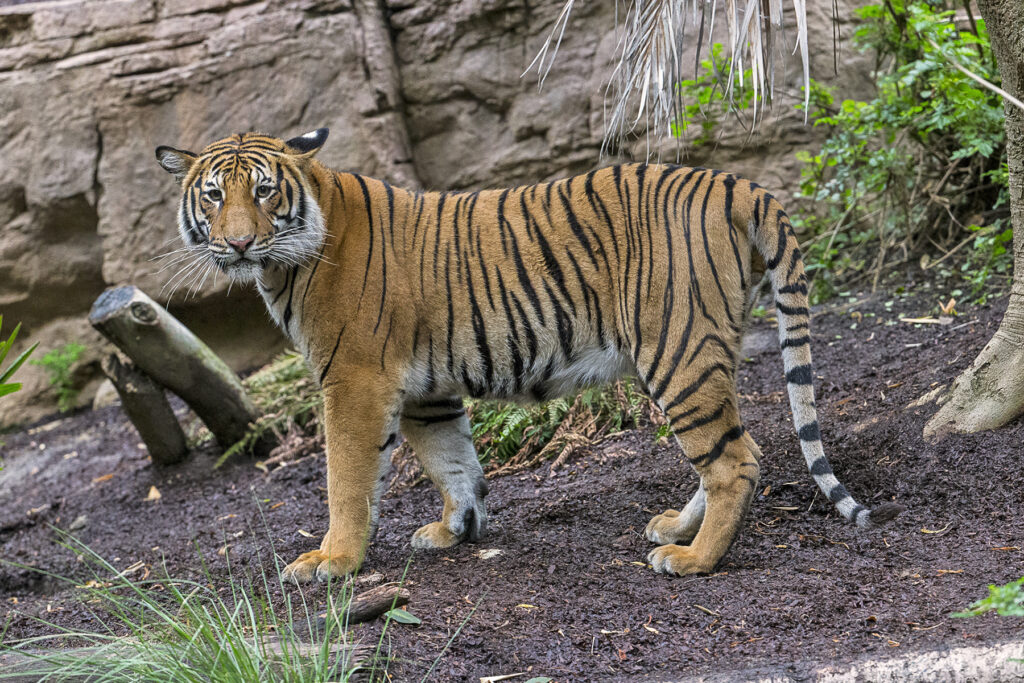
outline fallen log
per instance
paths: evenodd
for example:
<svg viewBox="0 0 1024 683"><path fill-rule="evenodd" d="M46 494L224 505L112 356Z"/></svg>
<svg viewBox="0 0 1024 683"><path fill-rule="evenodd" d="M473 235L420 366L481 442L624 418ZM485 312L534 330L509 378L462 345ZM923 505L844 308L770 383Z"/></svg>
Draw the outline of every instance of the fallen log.
<svg viewBox="0 0 1024 683"><path fill-rule="evenodd" d="M158 383L181 397L208 427L219 445L225 449L242 439L258 414L236 375L198 338L160 305L134 286L107 288L94 303L89 318L91 324L133 361L134 365Z"/></svg>

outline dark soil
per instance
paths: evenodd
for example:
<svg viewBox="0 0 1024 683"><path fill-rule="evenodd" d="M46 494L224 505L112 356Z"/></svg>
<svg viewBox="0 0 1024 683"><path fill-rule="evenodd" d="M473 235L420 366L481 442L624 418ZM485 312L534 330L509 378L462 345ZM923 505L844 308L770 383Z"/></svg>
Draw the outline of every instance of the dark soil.
<svg viewBox="0 0 1024 683"><path fill-rule="evenodd" d="M641 535L649 517L669 507L681 508L695 489L696 478L673 442L655 443L653 431L627 431L583 452L553 474L548 466L491 480L490 532L482 542L432 554L411 552L408 541L415 528L439 517L440 497L429 483L387 495L365 567L396 581L412 557L405 582L413 595L408 609L423 620L421 626L391 625L384 639L394 680L419 681L465 619L466 624L437 663L431 679L460 681L523 671L564 681L658 679L759 668L799 675L811 666L1020 638L1022 620L991 615L962 621L949 615L986 594L987 584L1007 582L1024 574L1024 480L1020 446L1024 431L1020 421L998 431L925 444L921 429L935 407L907 408L907 404L965 368L993 333L1006 302L971 311L948 325L912 325L897 318L932 314L934 298L922 294L889 302L883 296L818 315L814 322L818 403L825 445L838 476L862 502L872 505L893 499L908 510L883 530L862 531L843 521L816 490L803 464L791 423L773 330L766 321L754 324L752 349L738 380L745 424L763 450L761 490L744 530L715 575L681 578L656 575L643 562L651 546ZM83 574L73 554L56 544L52 527L79 526L78 537L118 567L165 562L172 577L197 576L200 550L215 581L229 581L225 558L216 551L228 544L234 572L253 571L272 543L284 562L315 546L327 522L322 453L266 474L242 459L213 472L214 452L198 452L185 465L154 469L118 408L112 407L4 437L6 469L0 476L0 557L66 576ZM5 640L44 632L29 616L41 615L69 628L98 628L72 595L37 573L0 565L0 598L11 622ZM376 644L381 621L354 628L356 638ZM152 485L162 494L158 502L145 500ZM503 554L481 560L484 549L500 549ZM306 595L322 598L323 587L311 587Z"/></svg>

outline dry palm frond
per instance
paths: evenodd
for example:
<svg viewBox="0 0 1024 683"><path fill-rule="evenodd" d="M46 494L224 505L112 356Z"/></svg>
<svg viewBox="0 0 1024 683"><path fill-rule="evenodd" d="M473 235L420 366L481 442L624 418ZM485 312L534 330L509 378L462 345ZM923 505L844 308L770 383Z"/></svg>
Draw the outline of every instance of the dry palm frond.
<svg viewBox="0 0 1024 683"><path fill-rule="evenodd" d="M606 152L612 144L639 130L658 138L669 133L671 123L679 118L683 109L677 85L684 77L683 53L690 30L697 30L697 64L706 38L709 46L714 25L724 15L728 31L730 57L733 67L724 86L727 98L736 84L743 86L743 71L750 69L755 106L754 123L771 103L774 90L776 46L782 44L783 18L782 0L631 0L622 25L623 32L619 44L619 58L606 93L612 99L601 153ZM542 84L552 64L566 30L575 0L566 1L547 39L528 70L537 67ZM806 0L792 0L797 27L794 53L798 51L802 64L806 112L809 95L809 63Z"/></svg>

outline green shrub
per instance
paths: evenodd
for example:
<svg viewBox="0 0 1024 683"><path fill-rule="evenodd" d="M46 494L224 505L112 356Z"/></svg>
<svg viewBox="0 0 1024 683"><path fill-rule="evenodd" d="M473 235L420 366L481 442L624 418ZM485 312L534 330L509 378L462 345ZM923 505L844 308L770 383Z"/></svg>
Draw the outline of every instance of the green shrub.
<svg viewBox="0 0 1024 683"><path fill-rule="evenodd" d="M798 153L803 165L799 196L807 200L795 223L811 238L804 251L808 270L814 277L812 301L827 299L839 288L869 280L873 288L886 268L924 254L947 253L957 245L974 247L962 260L961 273L978 301L987 296L986 281L993 275L1007 275L1011 257L1005 248L1010 239L1007 220L1004 112L1001 98L952 66L954 62L996 84L1000 79L983 20L970 17L965 27L957 24L952 3L891 1L858 10L862 23L854 38L858 48L875 54L877 97L868 101L844 100L836 105L828 90L813 84L811 117L816 125L829 126L831 134L817 154ZM922 265L929 268L941 259L924 257Z"/></svg>
<svg viewBox="0 0 1024 683"><path fill-rule="evenodd" d="M637 391L632 381L623 381L611 385L585 389L574 398L561 398L533 405L521 405L498 401L470 401L468 405L472 432L479 459L484 464L499 465L511 462L524 463L541 459L559 449L571 448L582 439L588 441L635 426L651 409L647 398Z"/></svg>
<svg viewBox="0 0 1024 683"><path fill-rule="evenodd" d="M86 347L76 342L70 342L59 348L54 349L45 354L42 358L30 361L30 363L44 368L50 376L50 385L56 390L58 398L58 407L61 412L66 412L74 406L74 401L80 391L75 385L71 370L73 365L77 362Z"/></svg>
<svg viewBox="0 0 1024 683"><path fill-rule="evenodd" d="M956 617L974 617L994 610L1001 616L1009 616L1024 617L1024 576L1022 578L1001 586L989 585L989 596L974 603L965 611L952 614Z"/></svg>
<svg viewBox="0 0 1024 683"><path fill-rule="evenodd" d="M684 138L692 125L700 124L700 133L687 142L695 148L714 141L714 132L728 116L735 116L742 122L743 113L755 100L751 70L747 69L737 78L730 96L725 95L725 86L733 75L731 58L725 56L722 44L714 43L708 58L702 60L694 78L681 81L676 85L676 92L682 103L679 117L670 124L671 134L677 138Z"/></svg>
<svg viewBox="0 0 1024 683"><path fill-rule="evenodd" d="M267 365L243 380L243 385L256 406L261 416L243 439L226 450L216 463L218 467L233 455L250 450L265 437L272 436L280 443L290 434L301 433L311 433L322 437L320 416L322 412L322 397L319 388L313 380L301 355L292 350L280 355ZM204 437L209 434L203 430Z"/></svg>

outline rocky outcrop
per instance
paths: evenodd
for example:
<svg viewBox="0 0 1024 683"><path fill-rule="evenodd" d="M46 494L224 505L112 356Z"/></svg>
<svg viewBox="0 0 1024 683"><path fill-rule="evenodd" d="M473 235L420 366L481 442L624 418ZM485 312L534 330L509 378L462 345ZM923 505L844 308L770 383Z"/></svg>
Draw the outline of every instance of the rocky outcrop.
<svg viewBox="0 0 1024 683"><path fill-rule="evenodd" d="M288 137L325 125L333 131L321 158L333 166L429 188L484 187L545 179L598 166L603 123L604 85L613 65L616 43L614 2L578 2L556 62L541 90L533 73L521 78L562 7L559 0L314 0L58 0L16 4L0 1L0 311L8 322L24 321L23 338L41 341L40 353L74 339L88 345L78 375L84 383L94 376L104 346L85 321L90 304L106 286L132 283L162 302L237 368L255 365L284 345L251 292L229 291L226 282L157 257L176 248L174 182L154 163L153 148L161 143L193 149L233 132L259 130ZM764 184L784 188L796 180L792 149L808 145L817 134L782 102L769 126L744 148L745 134L733 135L691 157L691 162L744 171ZM31 420L53 408L42 369L26 366L21 374L26 390L0 401L0 424ZM828 77L832 62L830 17L817 16L814 23L816 75ZM865 73L844 62L851 75L843 89L863 89Z"/></svg>

